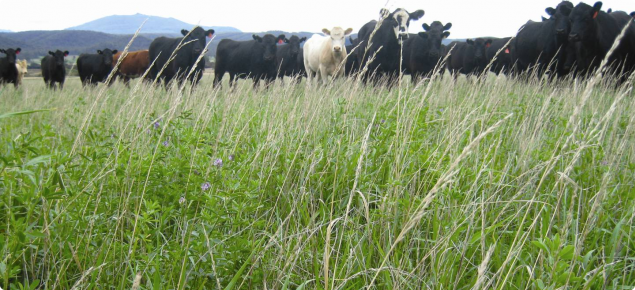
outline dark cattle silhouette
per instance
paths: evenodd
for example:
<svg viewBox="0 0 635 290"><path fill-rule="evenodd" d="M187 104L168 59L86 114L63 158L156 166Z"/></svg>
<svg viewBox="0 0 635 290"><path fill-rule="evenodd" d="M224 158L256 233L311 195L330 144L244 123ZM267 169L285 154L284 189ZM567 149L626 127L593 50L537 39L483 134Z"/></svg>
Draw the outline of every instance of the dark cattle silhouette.
<svg viewBox="0 0 635 290"><path fill-rule="evenodd" d="M15 88L17 88L19 84L18 79L18 70L16 64L17 55L21 52L21 48L14 49L10 48L8 49L0 49L0 53L4 53L6 56L0 59L0 86L9 83L13 83Z"/></svg>
<svg viewBox="0 0 635 290"><path fill-rule="evenodd" d="M473 40L468 38L466 42L454 42L450 43L449 48L452 50L447 62L447 68L453 75L455 77L460 73L468 75L476 75L483 72L487 65L486 49L491 45L492 41L491 39L478 38Z"/></svg>
<svg viewBox="0 0 635 290"><path fill-rule="evenodd" d="M197 84L202 76L205 63L203 58L197 64L196 62L206 46L206 37L211 38L214 33L214 29L205 30L199 26L190 31L184 29L180 31L183 37L174 38L160 37L152 41L149 48L149 62L154 64L151 68L148 76L152 79L158 79L163 82L166 87L175 78L180 86L189 73L190 74L188 79L193 85Z"/></svg>
<svg viewBox="0 0 635 290"><path fill-rule="evenodd" d="M371 35L378 24L378 21L371 21L367 23L359 30L358 39L362 44L358 53L358 61L361 68L369 67L362 78L366 82L372 75L375 82L384 77L388 78L388 84L392 85L399 74L401 59L401 42L409 37L408 28L411 20L419 20L425 13L422 9L411 13L402 8L397 9L391 13L386 9L382 8L380 11L381 23L371 39ZM369 64L369 59L374 58Z"/></svg>
<svg viewBox="0 0 635 290"><path fill-rule="evenodd" d="M422 77L431 74L437 66L444 55L444 49L442 46L442 40L447 38L450 34L449 30L452 26L451 22L444 25L440 21L434 21L429 25L425 23L421 25L425 31L410 37L404 42L403 57L403 63L406 73L412 74L412 81L416 83Z"/></svg>
<svg viewBox="0 0 635 290"><path fill-rule="evenodd" d="M505 38L492 38L492 42L490 46L486 48L486 55L488 64L492 63L490 70L498 75L499 73L509 74L513 65L511 51L508 44L511 37ZM494 61L494 56L496 58Z"/></svg>
<svg viewBox="0 0 635 290"><path fill-rule="evenodd" d="M260 80L264 80L268 84L274 81L277 76L276 59L277 47L276 43L281 40L283 41L287 38L283 35L275 36L268 33L262 37L253 34L253 40L245 41L236 41L228 39L222 39L218 45L216 56L214 86L219 85L225 73L229 73L230 77L230 86L233 86L236 78L253 78L255 87L259 84Z"/></svg>
<svg viewBox="0 0 635 290"><path fill-rule="evenodd" d="M117 68L116 76L122 79L127 86L131 78L142 76L148 69L150 64L149 57L149 50L141 50L139 51L128 52L126 56L121 62ZM117 52L113 57L113 67L116 65L123 52Z"/></svg>
<svg viewBox="0 0 635 290"><path fill-rule="evenodd" d="M575 49L576 55L575 63L579 70L583 75L588 69L594 70L605 57L612 46L617 37L625 26L629 25L625 35L622 39L619 45L610 57L609 62L613 69L624 69L625 75L627 75L635 69L635 26L632 22L632 17L622 11L615 11L610 14L602 11L601 12L602 2L596 2L593 6L583 3L578 4L572 11L570 16L572 28L569 36L569 40L577 45Z"/></svg>
<svg viewBox="0 0 635 290"><path fill-rule="evenodd" d="M301 51L300 44L305 41L306 41L306 37L299 38L299 37L294 35L289 38L284 40L285 44L278 46L276 53L278 76L279 78L283 78L284 76L293 77L300 77L303 72L298 69L301 67L302 59L298 59Z"/></svg>
<svg viewBox="0 0 635 290"><path fill-rule="evenodd" d="M97 54L81 54L77 60L77 69L83 86L90 85L95 85L99 82L105 82L112 70L112 66L113 54L117 54L117 50L112 50L107 48L103 50L97 50Z"/></svg>
<svg viewBox="0 0 635 290"><path fill-rule="evenodd" d="M541 22L528 21L520 30L516 37L511 43L512 60L515 64L519 72L535 67L539 76L548 71L554 71L561 76L569 72L565 67L566 54L568 42L567 37L570 30L569 16L573 8L573 4L567 1L563 1L555 8L548 7L544 10L551 16L548 20Z"/></svg>
<svg viewBox="0 0 635 290"><path fill-rule="evenodd" d="M355 39L349 36L349 40L351 44L346 46L346 48L348 55L345 67L345 76L351 76L355 74L359 71L359 67L358 52L363 48L360 46L358 47L359 42L359 38Z"/></svg>
<svg viewBox="0 0 635 290"><path fill-rule="evenodd" d="M56 50L55 52L49 51L49 55L45 56L41 61L41 66L42 76L47 87L51 89L55 89L55 83L58 83L60 89L62 89L65 81L66 74L65 61L64 63L65 57L69 55L69 51L64 51Z"/></svg>

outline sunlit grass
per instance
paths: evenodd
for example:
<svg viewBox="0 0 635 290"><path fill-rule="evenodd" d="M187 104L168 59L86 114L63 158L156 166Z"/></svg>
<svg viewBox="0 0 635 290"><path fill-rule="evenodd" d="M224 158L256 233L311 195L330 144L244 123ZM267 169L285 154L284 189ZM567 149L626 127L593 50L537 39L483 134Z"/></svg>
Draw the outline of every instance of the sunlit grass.
<svg viewBox="0 0 635 290"><path fill-rule="evenodd" d="M139 82L85 89L72 77L62 91L48 91L41 79L26 79L21 89L0 88L0 114L41 109L54 109L0 119L0 252L0 284L4 290L28 283L44 289L131 289L136 280L141 289L411 289L631 289L635 284L634 235L635 157L633 81L618 88L608 80L591 88L585 102L586 81L514 80L490 75L484 80L443 78L414 85L407 80L391 90L366 85L347 78L322 87L278 81L272 87L254 90L250 81L241 81L236 88L214 89L208 74L194 90L153 88Z"/></svg>

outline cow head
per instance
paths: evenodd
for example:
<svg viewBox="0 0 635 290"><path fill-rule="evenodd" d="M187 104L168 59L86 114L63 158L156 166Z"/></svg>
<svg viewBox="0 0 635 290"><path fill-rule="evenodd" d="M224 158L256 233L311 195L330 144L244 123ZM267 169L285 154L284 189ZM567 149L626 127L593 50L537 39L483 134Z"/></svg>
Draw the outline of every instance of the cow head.
<svg viewBox="0 0 635 290"><path fill-rule="evenodd" d="M57 50L55 52L49 51L49 55L53 56L56 66L61 67L64 65L64 57L68 56L69 52L67 51L61 52L63 51Z"/></svg>
<svg viewBox="0 0 635 290"><path fill-rule="evenodd" d="M277 43L280 41L285 41L286 39L285 35L280 35L276 37L270 34L267 34L262 37L254 34L252 37L259 45L263 47L264 51L263 52L263 60L269 62L275 60L276 56L277 48Z"/></svg>
<svg viewBox="0 0 635 290"><path fill-rule="evenodd" d="M551 7L546 8L546 13L551 16L551 17L555 22L555 31L557 35L562 36L566 36L570 31L571 26L569 19L570 14L574 7L572 3L568 1L562 1L555 9Z"/></svg>
<svg viewBox="0 0 635 290"><path fill-rule="evenodd" d="M435 21L430 25L424 23L422 26L425 32L419 32L418 34L420 38L426 39L424 46L425 51L427 51L427 55L432 58L439 58L442 53L442 40L448 38L450 34L448 30L452 27L452 23L448 23L444 25L440 21Z"/></svg>
<svg viewBox="0 0 635 290"><path fill-rule="evenodd" d="M8 49L0 49L0 53L2 53L6 54L6 59L7 59L9 64L15 64L16 62L17 55L21 52L21 48L14 49L10 48Z"/></svg>
<svg viewBox="0 0 635 290"><path fill-rule="evenodd" d="M195 27L191 32L182 28L181 33L184 37L182 44L183 43L190 42L191 48L193 53L198 57L202 52L206 45L206 37L211 38L215 32L213 29L205 30L200 27Z"/></svg>
<svg viewBox="0 0 635 290"><path fill-rule="evenodd" d="M113 55L117 53L117 50L111 50L107 48L103 50L97 50L97 53L103 57L104 59L104 64L109 67L112 66L113 56Z"/></svg>
<svg viewBox="0 0 635 290"><path fill-rule="evenodd" d="M294 35L289 38L284 40L284 42L288 44L290 49L289 51L292 58L294 58L298 56L300 49L300 44L305 41L306 41L306 37L299 38L299 37Z"/></svg>
<svg viewBox="0 0 635 290"><path fill-rule="evenodd" d="M580 3L572 10L570 15L571 23L571 30L569 36L569 40L574 41L581 41L586 39L595 32L595 27L594 23L599 14L606 13L601 11L602 2L596 2L594 6L590 6L584 3Z"/></svg>
<svg viewBox="0 0 635 290"><path fill-rule="evenodd" d="M402 8L397 8L394 12L390 13L388 9L382 8L380 11L380 16L383 20L387 24L391 25L394 30L395 36L399 42L408 38L408 31L410 20L417 20L424 16L425 13L424 10L418 10L412 13L410 13L406 10Z"/></svg>
<svg viewBox="0 0 635 290"><path fill-rule="evenodd" d="M631 12L630 15L631 17L635 19L635 12Z"/></svg>
<svg viewBox="0 0 635 290"><path fill-rule="evenodd" d="M18 71L18 73L22 75L23 76L27 74L28 72L27 70L28 64L26 60L18 60L16 63L16 67Z"/></svg>
<svg viewBox="0 0 635 290"><path fill-rule="evenodd" d="M333 29L329 30L325 28L321 31L326 35L330 37L331 41L331 51L338 53L342 52L346 53L345 38L346 36L351 34L353 29L349 28L345 30L340 27L334 27Z"/></svg>
<svg viewBox="0 0 635 290"><path fill-rule="evenodd" d="M489 39L478 38L473 40L471 39L467 39L467 41L466 41L468 45L472 46L473 56L474 61L477 63L482 63L486 62L486 49L491 45L492 41L493 40Z"/></svg>

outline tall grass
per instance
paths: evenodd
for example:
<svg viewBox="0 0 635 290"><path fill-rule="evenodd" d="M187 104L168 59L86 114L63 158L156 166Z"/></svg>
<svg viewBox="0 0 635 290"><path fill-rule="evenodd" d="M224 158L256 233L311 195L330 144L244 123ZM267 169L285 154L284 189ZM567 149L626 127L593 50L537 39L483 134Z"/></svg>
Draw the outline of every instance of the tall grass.
<svg viewBox="0 0 635 290"><path fill-rule="evenodd" d="M63 91L48 91L40 79L26 79L21 89L3 88L0 94L0 113L53 109L0 119L0 284L2 288L65 289L537 289L631 289L635 284L635 203L634 80L617 88L609 79L588 88L585 81L515 80L491 76L477 80L445 77L415 85L406 80L393 89L366 86L353 79L342 79L324 87L278 82L267 89L253 89L250 82L238 82L237 88L215 88L207 75L194 90L154 88L140 82L128 88L118 82L97 97L102 88L83 89L76 78L69 81Z"/></svg>

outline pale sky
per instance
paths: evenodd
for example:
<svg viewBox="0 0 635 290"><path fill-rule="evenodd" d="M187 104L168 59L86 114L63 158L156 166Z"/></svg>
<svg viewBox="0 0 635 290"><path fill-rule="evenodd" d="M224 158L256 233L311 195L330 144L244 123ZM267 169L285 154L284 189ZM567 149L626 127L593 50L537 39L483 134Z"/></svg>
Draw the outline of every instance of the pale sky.
<svg viewBox="0 0 635 290"><path fill-rule="evenodd" d="M34 7L27 7L24 1L3 1L0 19L0 29L16 31L35 30L58 30L79 25L103 17L113 15L128 15L137 13L165 17L172 17L189 23L210 26L232 26L246 32L257 32L271 30L281 30L290 32L305 31L319 32L324 27L330 28L334 26L351 27L355 32L370 20L378 18L380 9L385 6L392 11L400 6L411 12L422 8L426 15L419 21L411 22L410 32L415 33L422 30L421 24L438 20L444 23L453 22L450 38L463 38L483 36L505 37L514 35L520 26L528 20L540 21L542 15L546 17L545 7L555 7L560 0L489 0L485 1L463 0L435 0L431 1L399 0L279 0L275 1L257 0L235 0L213 1L188 0L170 1L142 0L122 0L96 1L76 0L34 1ZM635 0L604 0L602 10L611 8L628 12L635 11ZM579 1L571 1L575 6ZM591 5L595 2L585 2Z"/></svg>

